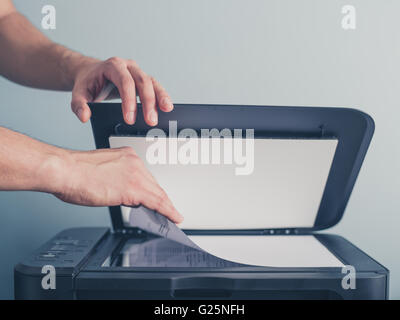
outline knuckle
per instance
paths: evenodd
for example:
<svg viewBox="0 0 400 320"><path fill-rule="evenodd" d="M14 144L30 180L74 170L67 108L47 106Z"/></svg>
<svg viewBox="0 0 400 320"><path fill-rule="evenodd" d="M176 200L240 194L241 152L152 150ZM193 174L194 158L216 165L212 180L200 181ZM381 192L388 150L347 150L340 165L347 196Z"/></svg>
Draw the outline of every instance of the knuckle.
<svg viewBox="0 0 400 320"><path fill-rule="evenodd" d="M123 82L123 89L126 90L131 90L132 88L132 84L133 80L131 76L129 74L125 73L121 73L121 79Z"/></svg>
<svg viewBox="0 0 400 320"><path fill-rule="evenodd" d="M143 86L148 85L151 81L148 75L143 72L140 72L137 76L137 80L138 84Z"/></svg>
<svg viewBox="0 0 400 320"><path fill-rule="evenodd" d="M147 86L153 87L153 83L150 77L146 75L144 81L144 85Z"/></svg>
<svg viewBox="0 0 400 320"><path fill-rule="evenodd" d="M129 164L135 166L137 161L139 158L133 148L127 147L123 147L121 150L121 160L129 162L127 163Z"/></svg>
<svg viewBox="0 0 400 320"><path fill-rule="evenodd" d="M143 102L153 105L154 105L156 101L154 93L147 93L143 94L142 98Z"/></svg>
<svg viewBox="0 0 400 320"><path fill-rule="evenodd" d="M122 203L129 206L136 206L140 205L140 202L138 197L136 193L131 191L132 192L128 192L122 196Z"/></svg>
<svg viewBox="0 0 400 320"><path fill-rule="evenodd" d="M163 93L160 95L160 99L159 99L161 103L166 103L164 102L169 101L171 100L169 96L168 95L168 94Z"/></svg>
<svg viewBox="0 0 400 320"><path fill-rule="evenodd" d="M166 202L168 197L167 196L164 192L163 192L159 194L157 198L156 209L157 211L161 211L164 206L165 202Z"/></svg>
<svg viewBox="0 0 400 320"><path fill-rule="evenodd" d="M120 66L125 63L124 62L123 59L122 59L118 57L112 57L106 60L107 65L114 67L116 66Z"/></svg>
<svg viewBox="0 0 400 320"><path fill-rule="evenodd" d="M137 65L136 61L131 59L128 59L127 62L127 64L131 66L136 67Z"/></svg>
<svg viewBox="0 0 400 320"><path fill-rule="evenodd" d="M132 155L136 156L136 153L134 149L130 147L123 147L122 150L126 155Z"/></svg>

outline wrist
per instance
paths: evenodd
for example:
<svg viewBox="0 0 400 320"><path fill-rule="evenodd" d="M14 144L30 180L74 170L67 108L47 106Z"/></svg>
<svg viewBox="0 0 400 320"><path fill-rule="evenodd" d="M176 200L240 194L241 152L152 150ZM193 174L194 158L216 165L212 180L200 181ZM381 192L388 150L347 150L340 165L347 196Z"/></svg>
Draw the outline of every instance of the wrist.
<svg viewBox="0 0 400 320"><path fill-rule="evenodd" d="M87 72L87 70L91 69L91 67L95 65L100 61L96 59L84 56L81 55L80 57L76 59L73 63L70 64L70 71L72 82L72 87L74 86L76 82L80 75Z"/></svg>
<svg viewBox="0 0 400 320"><path fill-rule="evenodd" d="M88 57L81 54L64 48L64 52L61 58L61 69L64 75L64 81L66 86L68 90L72 90L79 75L82 71L99 62L99 60L94 58Z"/></svg>
<svg viewBox="0 0 400 320"><path fill-rule="evenodd" d="M37 171L37 178L38 184L35 190L54 194L63 193L68 187L70 178L71 170L73 166L74 159L73 155L73 151L57 148L51 152L45 155L45 159L43 161L40 165Z"/></svg>
<svg viewBox="0 0 400 320"><path fill-rule="evenodd" d="M71 72L73 80L73 85L74 85L81 74L85 73L100 61L98 60L93 58L82 56L74 63L76 64L72 64L72 72Z"/></svg>

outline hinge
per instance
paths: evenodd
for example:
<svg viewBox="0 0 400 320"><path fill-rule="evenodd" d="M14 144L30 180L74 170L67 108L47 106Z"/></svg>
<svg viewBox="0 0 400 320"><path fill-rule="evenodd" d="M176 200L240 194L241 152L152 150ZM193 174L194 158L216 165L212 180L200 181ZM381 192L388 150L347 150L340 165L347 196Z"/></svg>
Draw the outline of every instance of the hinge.
<svg viewBox="0 0 400 320"><path fill-rule="evenodd" d="M126 228L128 229L122 228L124 229L117 229L114 231L116 234L125 235L145 236L147 233L144 231L138 228Z"/></svg>
<svg viewBox="0 0 400 320"><path fill-rule="evenodd" d="M323 138L325 135L325 124L322 124L319 126L321 138Z"/></svg>
<svg viewBox="0 0 400 320"><path fill-rule="evenodd" d="M299 234L298 229L292 228L282 228L278 229L264 229L262 232L263 235L290 235Z"/></svg>

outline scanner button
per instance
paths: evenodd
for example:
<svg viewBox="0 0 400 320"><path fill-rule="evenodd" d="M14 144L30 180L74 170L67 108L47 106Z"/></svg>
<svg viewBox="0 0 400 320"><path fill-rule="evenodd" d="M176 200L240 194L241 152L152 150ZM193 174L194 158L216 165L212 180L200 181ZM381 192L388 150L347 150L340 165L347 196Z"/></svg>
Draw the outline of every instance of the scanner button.
<svg viewBox="0 0 400 320"><path fill-rule="evenodd" d="M55 258L56 256L55 254L48 252L46 253L42 253L40 256L40 257L45 258Z"/></svg>

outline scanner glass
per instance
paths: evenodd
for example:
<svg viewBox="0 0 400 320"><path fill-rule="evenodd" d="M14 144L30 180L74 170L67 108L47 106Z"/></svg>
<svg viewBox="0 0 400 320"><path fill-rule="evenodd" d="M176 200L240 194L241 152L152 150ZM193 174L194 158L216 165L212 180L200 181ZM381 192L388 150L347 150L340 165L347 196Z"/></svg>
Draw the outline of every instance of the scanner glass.
<svg viewBox="0 0 400 320"><path fill-rule="evenodd" d="M309 139L255 139L252 149L243 138L240 161L224 161L226 149L233 154L234 148L230 149L224 143L224 139L220 138L217 150L209 143L209 164L201 163L204 152L200 138L192 138L170 145L171 138L157 138L161 146L165 146L164 153L166 162L154 164L154 155L148 150L154 150L154 140L143 137L120 137L110 137L110 147L118 147L129 146L135 149L150 171L165 190L178 210L185 216L185 222L179 226L183 229L242 229L283 228L313 228L337 145L337 140ZM133 240L125 245L115 261L116 265L135 267L145 266L184 267L221 267L246 265L272 267L342 267L343 263L313 236L248 236L202 235L188 237L199 249L185 246L183 240L176 242L163 238L157 238L139 243ZM199 148L197 155L197 164L184 164L179 159L180 147L190 140ZM122 208L124 223L129 226L141 216L147 218L151 213L143 215L142 209ZM212 156L216 151L219 155L220 163L214 162ZM170 154L172 149L178 156L171 162ZM246 174L238 174L237 168L246 168Z"/></svg>
<svg viewBox="0 0 400 320"><path fill-rule="evenodd" d="M163 238L153 238L144 240L132 239L127 241L112 263L113 266L128 267L175 267L220 268L250 266L277 267L343 267L343 263L312 235L304 236L188 236L204 250L200 250Z"/></svg>

